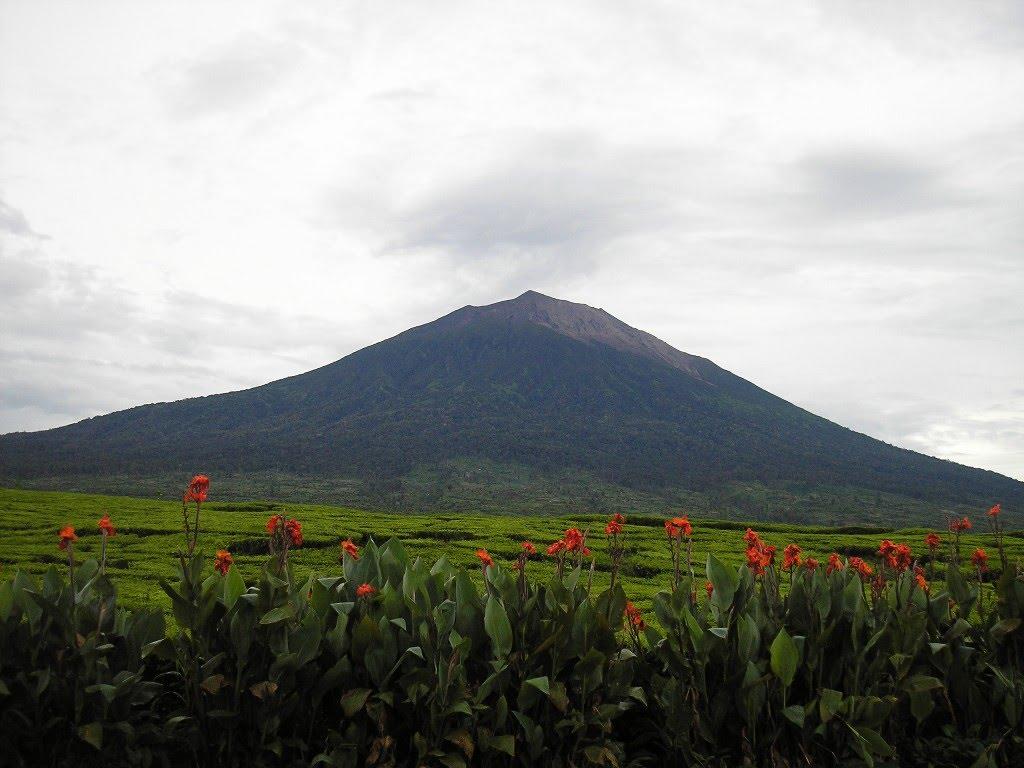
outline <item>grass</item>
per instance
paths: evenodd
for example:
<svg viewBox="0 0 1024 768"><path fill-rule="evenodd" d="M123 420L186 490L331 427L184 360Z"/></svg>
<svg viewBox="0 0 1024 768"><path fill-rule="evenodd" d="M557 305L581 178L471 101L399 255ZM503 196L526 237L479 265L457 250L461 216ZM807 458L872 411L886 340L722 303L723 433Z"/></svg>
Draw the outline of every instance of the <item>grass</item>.
<svg viewBox="0 0 1024 768"><path fill-rule="evenodd" d="M608 563L603 537L604 515L526 516L451 513L415 514L380 513L335 506L265 502L209 502L202 507L200 549L211 558L217 549L229 549L247 580L254 579L266 558L265 522L270 515L284 510L302 522L305 544L291 555L298 576L338 572L338 540L351 536L358 544L398 536L411 554L432 561L443 556L453 563L476 567L475 550L486 548L498 563L514 561L521 541L531 539L540 551L572 525L591 531L589 542L598 556L594 582L598 589L609 582ZM182 539L180 503L127 497L47 491L0 489L0 567L5 573L16 568L35 574L65 563L64 553L57 550L57 532L63 525L74 525L79 536L74 549L78 558L98 557L101 538L95 522L109 512L119 532L108 547L108 568L118 588L121 603L129 607L160 605L169 609L168 600L158 585L158 579L172 577ZM781 548L792 541L824 564L830 552L872 557L882 537L911 544L916 556L925 557L924 536L929 530L943 531L945 520L937 520L934 528L893 529L872 525L829 528L762 522L753 525L767 542ZM651 596L671 583L671 563L660 516L627 514L627 558L623 581L628 595L643 609L649 609ZM745 522L694 518L693 546L695 569L700 580L708 551L734 566L742 563ZM992 566L999 566L994 540L988 532L983 509L974 516L975 530L964 537L961 549L966 558L977 546L987 549ZM1024 561L1024 531L1008 532L1005 542L1010 561ZM533 574L550 572L550 557L529 564Z"/></svg>

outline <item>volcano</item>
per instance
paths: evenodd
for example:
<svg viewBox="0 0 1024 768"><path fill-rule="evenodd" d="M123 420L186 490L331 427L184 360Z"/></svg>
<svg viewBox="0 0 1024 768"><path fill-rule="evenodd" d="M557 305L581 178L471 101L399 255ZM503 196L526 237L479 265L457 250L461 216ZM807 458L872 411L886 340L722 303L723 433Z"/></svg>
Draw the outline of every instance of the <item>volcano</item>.
<svg viewBox="0 0 1024 768"><path fill-rule="evenodd" d="M141 477L201 470L240 477L272 471L310 478L401 478L462 462L521 467L539 476L577 473L607 487L658 493L668 488L697 494L745 485L805 494L819 488L844 488L872 494L893 494L935 505L1024 505L1024 482L902 449L843 427L800 408L701 357L685 353L599 309L530 292L489 306L467 306L312 371L245 390L136 407L46 431L0 435L0 479L4 484L110 475Z"/></svg>

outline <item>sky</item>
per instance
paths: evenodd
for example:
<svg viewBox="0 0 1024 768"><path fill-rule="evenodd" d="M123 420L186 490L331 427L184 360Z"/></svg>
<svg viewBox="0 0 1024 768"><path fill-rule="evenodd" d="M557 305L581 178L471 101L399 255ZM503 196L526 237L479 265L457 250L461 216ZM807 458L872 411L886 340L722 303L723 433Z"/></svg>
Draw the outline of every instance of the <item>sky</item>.
<svg viewBox="0 0 1024 768"><path fill-rule="evenodd" d="M311 369L459 307L511 298L529 289L599 307L815 413L894 444L1024 479L1024 2L856 0L709 2L215 2L0 0L0 432L48 428L138 404L245 388Z"/></svg>

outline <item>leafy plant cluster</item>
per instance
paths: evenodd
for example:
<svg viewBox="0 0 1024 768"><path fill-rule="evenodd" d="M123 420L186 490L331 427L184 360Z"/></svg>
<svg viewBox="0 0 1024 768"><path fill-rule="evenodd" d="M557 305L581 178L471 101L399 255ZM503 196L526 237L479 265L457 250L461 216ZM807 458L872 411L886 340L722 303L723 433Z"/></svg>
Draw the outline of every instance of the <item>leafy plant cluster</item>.
<svg viewBox="0 0 1024 768"><path fill-rule="evenodd" d="M654 617L644 617L614 577L609 588L594 590L586 535L574 528L547 550L558 561L555 573L531 578L535 548L527 543L511 568L478 551L479 576L441 559L431 563L412 557L396 538L381 544L342 542L341 573L297 579L288 553L302 544L301 525L281 514L267 522L270 556L255 583L247 584L225 550L211 562L197 546L199 499L192 517L183 509L186 539L175 578L161 585L171 599L176 628L168 634L162 611L121 609L104 560L74 561L74 529L59 533L68 563L66 576L53 566L39 581L20 571L0 582L0 760L16 765L419 766L754 766L874 764L1008 766L1024 761L1024 568L1004 562L990 604L980 604L981 564L972 580L951 564L942 591L924 581L923 569L880 567L870 583L853 560L811 567L788 547L783 567L775 566L773 549L749 531L748 564L735 568L708 554L702 579L695 574L688 519L665 523L675 565L670 583L654 597ZM628 528L618 515L605 528L617 568L625 557Z"/></svg>

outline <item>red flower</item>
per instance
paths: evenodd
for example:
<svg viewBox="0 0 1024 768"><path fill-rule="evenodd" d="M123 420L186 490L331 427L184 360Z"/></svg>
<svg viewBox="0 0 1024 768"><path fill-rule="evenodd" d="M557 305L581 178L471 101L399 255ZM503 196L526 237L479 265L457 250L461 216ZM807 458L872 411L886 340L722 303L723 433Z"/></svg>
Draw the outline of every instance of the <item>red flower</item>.
<svg viewBox="0 0 1024 768"><path fill-rule="evenodd" d="M582 532L577 528L570 528L565 531L563 540L565 544L565 548L571 552L581 551L584 547L585 538Z"/></svg>
<svg viewBox="0 0 1024 768"><path fill-rule="evenodd" d="M186 491L184 497L184 502L196 502L200 503L206 501L210 481L208 477L204 475L197 475L192 478Z"/></svg>
<svg viewBox="0 0 1024 768"><path fill-rule="evenodd" d="M359 551L357 546L350 537L340 543L340 547L344 553L349 555L351 559L355 561L359 559Z"/></svg>
<svg viewBox="0 0 1024 768"><path fill-rule="evenodd" d="M714 588L712 583L709 581L705 581L705 590L708 598L710 599L712 596Z"/></svg>
<svg viewBox="0 0 1024 768"><path fill-rule="evenodd" d="M774 562L776 547L761 544L760 546L747 548L746 555L748 565L757 577L763 574Z"/></svg>
<svg viewBox="0 0 1024 768"><path fill-rule="evenodd" d="M532 555L536 554L536 548L532 542L528 541L523 541L521 545L521 550L528 555Z"/></svg>
<svg viewBox="0 0 1024 768"><path fill-rule="evenodd" d="M844 566L840 557L837 553L832 553L829 557L826 572L827 575L844 568Z"/></svg>
<svg viewBox="0 0 1024 768"><path fill-rule="evenodd" d="M493 566L493 560L485 549L479 549L475 552L475 556L481 561L483 567L488 567Z"/></svg>
<svg viewBox="0 0 1024 768"><path fill-rule="evenodd" d="M878 550L878 554L882 559L884 564L900 572L907 570L912 562L912 554L908 545L904 544L896 544L890 540L882 540Z"/></svg>
<svg viewBox="0 0 1024 768"><path fill-rule="evenodd" d="M983 549L979 548L972 554L971 561L977 568L983 572L988 570L988 564L987 566L988 557L986 553Z"/></svg>
<svg viewBox="0 0 1024 768"><path fill-rule="evenodd" d="M112 537L116 535L116 530L108 514L105 514L97 523L99 529L104 536Z"/></svg>
<svg viewBox="0 0 1024 768"><path fill-rule="evenodd" d="M266 530L268 534L274 534L283 521L283 516L279 514L275 514L268 519L266 526Z"/></svg>
<svg viewBox="0 0 1024 768"><path fill-rule="evenodd" d="M358 598L370 597L377 592L376 588L372 585L368 583L363 583L357 587L356 592L357 599Z"/></svg>
<svg viewBox="0 0 1024 768"><path fill-rule="evenodd" d="M559 540L554 542L548 547L546 551L548 555L556 555L560 553L565 550L566 546L564 540Z"/></svg>
<svg viewBox="0 0 1024 768"><path fill-rule="evenodd" d="M784 557L782 567L782 571L790 571L792 568L800 565L800 560L801 548L793 542L784 548Z"/></svg>
<svg viewBox="0 0 1024 768"><path fill-rule="evenodd" d="M61 550L66 550L71 542L77 540L74 527L69 525L61 529L59 533L59 541L58 548Z"/></svg>
<svg viewBox="0 0 1024 768"><path fill-rule="evenodd" d="M933 551L938 549L941 545L941 539L938 534L931 532L926 535L925 539L925 543L929 550Z"/></svg>
<svg viewBox="0 0 1024 768"><path fill-rule="evenodd" d="M293 518L289 518L285 524L285 529L286 533L290 539L292 546L297 547L301 546L303 542L302 527L300 522Z"/></svg>
<svg viewBox="0 0 1024 768"><path fill-rule="evenodd" d="M615 520L611 520L606 524L605 531L606 536L614 536L622 533L623 525Z"/></svg>
<svg viewBox="0 0 1024 768"><path fill-rule="evenodd" d="M950 523L949 528L950 532L959 533L969 530L973 527L971 522L968 517L965 516L958 520L954 520Z"/></svg>
<svg viewBox="0 0 1024 768"><path fill-rule="evenodd" d="M915 566L914 570L915 580L918 587L924 592L929 592L929 585L924 575L924 570L919 566Z"/></svg>
<svg viewBox="0 0 1024 768"><path fill-rule="evenodd" d="M627 621L634 627L639 630L643 630L645 626L641 611L631 601L627 601L625 609L626 617Z"/></svg>
<svg viewBox="0 0 1024 768"><path fill-rule="evenodd" d="M804 560L803 567L807 570L813 572L819 567L819 563L814 557L809 557Z"/></svg>
<svg viewBox="0 0 1024 768"><path fill-rule="evenodd" d="M867 582L874 572L872 567L859 557L851 557L849 560L849 566L858 573L862 581Z"/></svg>
<svg viewBox="0 0 1024 768"><path fill-rule="evenodd" d="M225 576L233 562L233 558L229 551L223 550L218 550L216 554L214 565L214 569Z"/></svg>
<svg viewBox="0 0 1024 768"><path fill-rule="evenodd" d="M761 540L758 534L750 528L747 529L743 537L747 547L759 547L761 544Z"/></svg>
<svg viewBox="0 0 1024 768"><path fill-rule="evenodd" d="M987 513L988 516L994 518L999 516L1001 512L1001 504L997 503L990 508Z"/></svg>
<svg viewBox="0 0 1024 768"><path fill-rule="evenodd" d="M681 536L692 537L692 525L686 516L682 517L675 517L665 521L664 524L665 531L670 538L680 538Z"/></svg>

